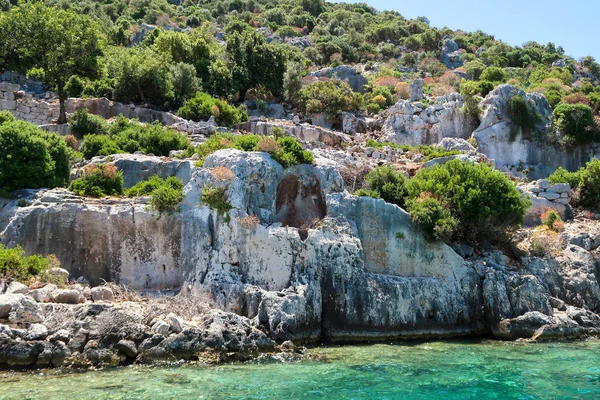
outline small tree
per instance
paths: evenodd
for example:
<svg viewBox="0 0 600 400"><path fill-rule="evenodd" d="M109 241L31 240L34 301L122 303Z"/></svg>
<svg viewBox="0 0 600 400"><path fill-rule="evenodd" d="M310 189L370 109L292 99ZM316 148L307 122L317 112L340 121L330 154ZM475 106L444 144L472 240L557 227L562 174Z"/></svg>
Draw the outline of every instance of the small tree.
<svg viewBox="0 0 600 400"><path fill-rule="evenodd" d="M68 97L65 87L71 75L78 75L84 77L94 77L97 73L98 68L97 59L102 53L102 42L100 29L96 22L86 15L69 10L63 10L45 6L42 2L22 2L0 18L0 25L9 24L11 34L2 39L7 50L17 55L14 61L16 68L24 71L31 71L33 76L41 79L47 84L56 90L59 97L60 109L58 123L67 123L64 101ZM0 32L7 31L0 26Z"/></svg>

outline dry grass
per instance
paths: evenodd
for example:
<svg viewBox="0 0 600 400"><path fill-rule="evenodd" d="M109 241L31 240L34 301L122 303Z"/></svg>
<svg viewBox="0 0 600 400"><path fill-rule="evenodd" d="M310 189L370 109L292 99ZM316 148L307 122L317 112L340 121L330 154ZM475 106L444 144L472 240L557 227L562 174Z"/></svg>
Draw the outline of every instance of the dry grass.
<svg viewBox="0 0 600 400"><path fill-rule="evenodd" d="M396 85L394 90L396 94L398 99L401 99L406 100L410 99L410 88L408 83L406 82L401 82Z"/></svg>
<svg viewBox="0 0 600 400"><path fill-rule="evenodd" d="M260 223L259 218L255 215L250 215L241 218L240 217L238 221L240 225L246 229L250 229L249 230L253 229Z"/></svg>
<svg viewBox="0 0 600 400"><path fill-rule="evenodd" d="M166 314L173 313L186 321L190 321L197 317L201 316L210 311L210 300L205 296L198 296L181 293L172 297L162 297L150 300L147 304L144 320L149 322L156 318Z"/></svg>
<svg viewBox="0 0 600 400"><path fill-rule="evenodd" d="M78 151L79 147L78 140L72 135L68 135L64 137L64 139L68 147L69 146L72 150L77 151Z"/></svg>
<svg viewBox="0 0 600 400"><path fill-rule="evenodd" d="M219 166L214 168L210 170L210 173L216 178L223 181L228 181L232 179L233 179L234 175L233 171L229 168L223 166Z"/></svg>
<svg viewBox="0 0 600 400"><path fill-rule="evenodd" d="M528 250L529 255L532 256L543 257L559 251L562 249L562 241L558 233L544 226L540 226L532 231L531 235L528 241L529 245Z"/></svg>
<svg viewBox="0 0 600 400"><path fill-rule="evenodd" d="M270 153L274 153L278 151L280 148L276 141L273 137L263 137L258 143L257 148L258 146L258 151Z"/></svg>
<svg viewBox="0 0 600 400"><path fill-rule="evenodd" d="M351 194L362 188L364 184L364 179L367 174L371 171L370 168L364 165L359 166L361 167L354 168L342 167L339 171L344 181L344 186Z"/></svg>

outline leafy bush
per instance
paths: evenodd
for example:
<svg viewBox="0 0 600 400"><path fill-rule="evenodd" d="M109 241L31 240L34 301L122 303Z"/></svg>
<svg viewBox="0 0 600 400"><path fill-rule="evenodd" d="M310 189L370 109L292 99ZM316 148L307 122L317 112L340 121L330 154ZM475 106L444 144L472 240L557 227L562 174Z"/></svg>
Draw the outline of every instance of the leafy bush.
<svg viewBox="0 0 600 400"><path fill-rule="evenodd" d="M583 104L575 104L559 103L554 110L555 124L557 129L565 135L566 144L586 144L599 140L598 128L595 124L591 108Z"/></svg>
<svg viewBox="0 0 600 400"><path fill-rule="evenodd" d="M53 187L64 186L68 181L70 173L69 159L71 151L67 146L65 141L60 135L44 132L33 124L22 121L13 121L0 124L0 191L10 191L25 188Z"/></svg>
<svg viewBox="0 0 600 400"><path fill-rule="evenodd" d="M565 169L561 167L558 167L553 174L552 174L547 178L551 184L562 183L568 183L573 189L579 187L581 180L581 176L579 171L575 172L570 172Z"/></svg>
<svg viewBox="0 0 600 400"><path fill-rule="evenodd" d="M214 98L207 94L199 91L195 96L185 101L183 105L178 111L178 115L183 118L195 121L201 121L208 120L211 116L215 116L215 120L219 125L228 126L233 126L241 122L248 120L247 114L242 110L231 105L225 101Z"/></svg>
<svg viewBox="0 0 600 400"><path fill-rule="evenodd" d="M228 201L227 192L227 187L205 186L202 191L201 201L208 206L217 210L219 215L223 215L229 212L233 207Z"/></svg>
<svg viewBox="0 0 600 400"><path fill-rule="evenodd" d="M84 140L80 147L80 151L86 159L91 159L91 158L99 155L106 156L113 154L117 154L123 152L117 143L114 142L109 136L105 135L87 135Z"/></svg>
<svg viewBox="0 0 600 400"><path fill-rule="evenodd" d="M363 108L364 99L359 93L353 92L350 86L346 82L334 79L327 81L317 81L303 87L300 92L300 108L304 114L310 114L324 112L336 123L341 122L341 112L348 111L359 110Z"/></svg>
<svg viewBox="0 0 600 400"><path fill-rule="evenodd" d="M108 195L116 196L122 194L123 190L123 172L117 170L113 163L105 163L107 164L88 165L83 170L82 176L71 183L68 189L76 194L81 196L102 197Z"/></svg>
<svg viewBox="0 0 600 400"><path fill-rule="evenodd" d="M235 135L227 133L219 133L212 136L205 142L197 146L196 151L200 159L197 166L202 166L207 156L219 150L229 148L234 148L244 151L262 151L270 153L271 157L278 162L284 167L287 168L293 165L305 163L311 164L315 156L308 150L303 150L302 145L293 137L284 136L277 139L267 136L261 136L252 134L244 135Z"/></svg>
<svg viewBox="0 0 600 400"><path fill-rule="evenodd" d="M101 116L90 114L87 108L80 108L72 114L69 120L69 125L73 133L79 137L82 137L88 134L106 134L108 131L108 125L105 120Z"/></svg>
<svg viewBox="0 0 600 400"><path fill-rule="evenodd" d="M395 204L401 207L404 207L404 199L406 195L405 182L405 178L403 174L397 171L392 166L384 166L375 169L365 176L366 188L361 189L356 192L356 195L361 196L367 196L376 198L380 198L390 203Z"/></svg>
<svg viewBox="0 0 600 400"><path fill-rule="evenodd" d="M585 167L582 168L578 171L581 179L579 187L580 189L580 195L579 204L584 207L595 208L600 207L600 159L594 158L593 160L587 163Z"/></svg>
<svg viewBox="0 0 600 400"><path fill-rule="evenodd" d="M0 125L4 124L3 123L16 121L16 119L12 113L8 111L0 111Z"/></svg>
<svg viewBox="0 0 600 400"><path fill-rule="evenodd" d="M506 81L506 73L502 68L496 67L491 66L486 68L480 75L480 80L492 82L503 83Z"/></svg>
<svg viewBox="0 0 600 400"><path fill-rule="evenodd" d="M0 243L0 277L7 279L13 279L19 281L27 281L34 277L38 277L43 276L46 271L51 268L60 266L56 257L52 255L45 257L39 255L25 256L24 250L19 246L12 248L8 248Z"/></svg>
<svg viewBox="0 0 600 400"><path fill-rule="evenodd" d="M76 75L72 75L68 80L66 84L64 89L68 97L80 97L82 93L85 86L84 79Z"/></svg>
<svg viewBox="0 0 600 400"><path fill-rule="evenodd" d="M168 212L176 210L177 206L184 198L183 190L184 184L179 178L172 176L164 180L154 174L150 179L139 182L128 190L126 192L127 197L151 196L150 203L151 207L160 212Z"/></svg>
<svg viewBox="0 0 600 400"><path fill-rule="evenodd" d="M543 225L544 225L549 229L553 230L557 232L564 228L564 224L560 215L556 210L552 209L547 209L541 216L541 220Z"/></svg>
<svg viewBox="0 0 600 400"><path fill-rule="evenodd" d="M504 229L523 223L525 212L529 206L528 201L521 198L521 194L505 175L485 164L475 164L452 160L443 165L436 165L420 170L415 177L406 182L407 196L406 206L409 213L418 215L417 222L425 223L425 231L439 239L460 239L475 243L482 238L497 239L502 236Z"/></svg>
<svg viewBox="0 0 600 400"><path fill-rule="evenodd" d="M510 98L507 105L508 109L508 116L514 124L522 129L524 135L527 136L534 128L536 124L540 119L539 115L536 112L533 105L529 103L526 99L521 96L517 95Z"/></svg>
<svg viewBox="0 0 600 400"><path fill-rule="evenodd" d="M154 209L160 212L169 212L173 211L177 209L177 205L184 199L184 195L181 189L178 190L166 184L156 189L151 193L150 204Z"/></svg>
<svg viewBox="0 0 600 400"><path fill-rule="evenodd" d="M271 154L272 158L281 164L284 168L288 168L293 165L300 164L310 164L314 161L314 156L309 150L304 150L299 142L293 137L280 137L276 142L280 149Z"/></svg>

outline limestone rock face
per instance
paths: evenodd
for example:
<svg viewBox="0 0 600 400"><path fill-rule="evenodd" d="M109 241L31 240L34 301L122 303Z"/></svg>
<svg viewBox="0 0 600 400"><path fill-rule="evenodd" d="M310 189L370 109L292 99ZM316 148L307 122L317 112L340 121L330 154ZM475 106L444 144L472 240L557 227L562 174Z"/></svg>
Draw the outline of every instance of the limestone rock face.
<svg viewBox="0 0 600 400"><path fill-rule="evenodd" d="M194 168L194 161L190 160L168 159L164 157L152 156L133 154L117 154L109 156L111 161L123 174L124 181L123 188L130 188L140 181L148 179L157 174L160 178L165 179L171 176L175 176L182 180L185 186L190 179ZM101 156L92 158L90 164L104 163L107 157Z"/></svg>
<svg viewBox="0 0 600 400"><path fill-rule="evenodd" d="M83 199L61 188L48 191L39 190L29 207L5 207L0 214L7 213L11 216L0 216L0 242L9 246L20 244L28 254L55 254L72 276L84 276L94 284L100 284L103 280L120 282L136 289L151 288L155 289L179 287L182 283L180 262L181 242L181 221L177 215L155 215L143 205L132 205L130 200L95 200L85 203Z"/></svg>
<svg viewBox="0 0 600 400"><path fill-rule="evenodd" d="M458 45L451 38L447 37L443 40L443 44L440 56L440 61L449 68L452 69L460 67L464 64L464 60L462 57L462 53L459 49Z"/></svg>
<svg viewBox="0 0 600 400"><path fill-rule="evenodd" d="M461 111L462 103L462 97L456 93L442 98L434 105L423 109L407 100L401 100L384 113L385 120L382 129L384 135L382 140L415 146L422 144L437 144L447 137L466 139L470 137L474 127L470 117Z"/></svg>
<svg viewBox="0 0 600 400"><path fill-rule="evenodd" d="M341 66L324 68L320 70L312 72L308 75L320 78L325 77L330 79L335 78L346 82L355 92L364 93L364 87L368 82L367 78L358 72L355 67L343 65Z"/></svg>
<svg viewBox="0 0 600 400"><path fill-rule="evenodd" d="M571 170L576 170L590 159L590 148L583 146L574 148L566 152L550 144L546 138L550 131L553 117L552 110L544 96L538 93L526 93L520 88L510 85L500 85L495 89L479 104L483 112L480 126L472 133L477 141L479 151L495 161L496 168L501 170L515 173L520 172L533 179L544 178L553 173L558 166ZM533 131L525 135L520 128L511 123L508 111L508 101L515 96L521 96L533 106L536 113L540 116L540 120Z"/></svg>

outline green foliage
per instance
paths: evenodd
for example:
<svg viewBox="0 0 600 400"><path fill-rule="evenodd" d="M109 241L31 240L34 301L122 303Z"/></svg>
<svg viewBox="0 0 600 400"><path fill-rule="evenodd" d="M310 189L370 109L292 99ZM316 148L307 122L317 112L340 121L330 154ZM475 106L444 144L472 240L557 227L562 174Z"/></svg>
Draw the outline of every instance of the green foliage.
<svg viewBox="0 0 600 400"><path fill-rule="evenodd" d="M174 92L174 98L172 102L175 107L178 107L182 105L184 100L190 97L200 89L201 85L201 81L196 76L196 70L193 65L182 62L169 67L170 77Z"/></svg>
<svg viewBox="0 0 600 400"><path fill-rule="evenodd" d="M195 121L199 121L208 120L211 116L215 116L215 121L220 125L229 126L233 126L248 119L247 114L239 108L237 108L220 99L216 99L207 94L199 91L194 97L184 102L183 106L179 110L177 114L183 118Z"/></svg>
<svg viewBox="0 0 600 400"><path fill-rule="evenodd" d="M480 80L483 80L491 82L502 83L506 82L506 75L505 71L501 68L495 67L488 67L480 74Z"/></svg>
<svg viewBox="0 0 600 400"><path fill-rule="evenodd" d="M339 80L334 79L326 81L318 81L305 86L300 90L300 106L304 114L310 114L324 112L335 122L341 122L341 112L346 111L361 110L363 103L363 98L360 94L353 92L348 84Z"/></svg>
<svg viewBox="0 0 600 400"><path fill-rule="evenodd" d="M479 107L479 98L476 97L476 94L481 90L476 82L468 81L462 81L460 84L459 91L463 98L464 103L463 107L465 112L474 118L478 120L481 114L481 110Z"/></svg>
<svg viewBox="0 0 600 400"><path fill-rule="evenodd" d="M83 91L85 84L84 80L80 77L76 75L72 75L68 80L65 86L65 92L68 97L80 97Z"/></svg>
<svg viewBox="0 0 600 400"><path fill-rule="evenodd" d="M541 221L543 225L550 229L554 229L556 220L557 221L562 222L562 219L559 213L555 210L549 210L543 214L542 217L542 221Z"/></svg>
<svg viewBox="0 0 600 400"><path fill-rule="evenodd" d="M587 163L586 166L579 170L579 174L581 179L580 184L580 193L579 204L584 207L595 208L600 208L600 159L594 158L593 160Z"/></svg>
<svg viewBox="0 0 600 400"><path fill-rule="evenodd" d="M309 150L304 150L299 142L293 137L288 136L286 137L281 137L277 139L277 144L280 148L279 150L271 154L272 158L281 164L285 168L298 164L310 164L314 161L314 156Z"/></svg>
<svg viewBox="0 0 600 400"><path fill-rule="evenodd" d="M113 164L108 163L104 164L89 165L84 168L81 177L70 183L69 190L80 196L101 197L108 195L113 196L120 196L123 192L123 172L118 170Z"/></svg>
<svg viewBox="0 0 600 400"><path fill-rule="evenodd" d="M591 108L583 104L575 104L559 103L554 110L555 126L565 136L566 144L585 144L597 141L599 140L598 126L595 125Z"/></svg>
<svg viewBox="0 0 600 400"><path fill-rule="evenodd" d="M523 222L525 213L529 205L528 201L521 198L521 194L510 180L504 174L484 164L474 164L453 160L443 165L436 165L420 170L415 177L407 181L406 188L408 193L406 203L408 212L416 215L417 222L423 223L425 231L439 239L460 239L475 243L485 238L492 240L501 238L505 228L515 227Z"/></svg>
<svg viewBox="0 0 600 400"><path fill-rule="evenodd" d="M109 136L105 135L89 135L85 137L85 138L79 149L85 159L91 159L91 158L99 155L104 156L121 153L123 152L117 143L114 142Z"/></svg>
<svg viewBox="0 0 600 400"><path fill-rule="evenodd" d="M395 204L403 208L406 194L405 183L405 178L403 174L397 171L392 166L383 166L375 169L365 176L366 187L356 192L357 196L367 196L376 198L380 198L390 203Z"/></svg>
<svg viewBox="0 0 600 400"><path fill-rule="evenodd" d="M287 65L283 83L284 93L286 100L294 104L298 102L301 89L302 89L302 75L303 69L301 63L292 62Z"/></svg>
<svg viewBox="0 0 600 400"><path fill-rule="evenodd" d="M544 93L544 94L548 102L553 109L562 101L563 95L560 90L549 90Z"/></svg>
<svg viewBox="0 0 600 400"><path fill-rule="evenodd" d="M460 154L460 151L454 150L446 150L440 147L429 145L420 145L415 147L408 145L398 144L391 142L378 142L372 139L368 139L366 143L366 147L371 147L379 149L386 146L389 147L403 150L405 152L411 151L417 153L424 155L425 157L424 162L429 161L433 159L438 158L450 156Z"/></svg>
<svg viewBox="0 0 600 400"><path fill-rule="evenodd" d="M385 99L385 106L389 107L394 104L394 101L393 96L389 88L385 86L379 86L374 89L372 93L373 98L374 97L379 96L383 96Z"/></svg>
<svg viewBox="0 0 600 400"><path fill-rule="evenodd" d="M565 169L561 167L558 167L553 174L552 174L547 178L551 184L560 183L567 183L572 187L570 188L575 188L579 186L581 181L581 177L579 171L575 172L570 172Z"/></svg>
<svg viewBox="0 0 600 400"><path fill-rule="evenodd" d="M70 174L69 159L71 151L62 137L56 134L46 133L33 124L22 121L7 121L0 125L0 190L9 191L25 188L53 187L64 186L67 182Z"/></svg>
<svg viewBox="0 0 600 400"><path fill-rule="evenodd" d="M23 2L17 7L13 7L6 13L0 17L0 33L10 31L9 35L3 35L3 49L0 53L0 59L6 53L12 54L12 67L22 72L26 72L33 68L39 70L46 84L52 87L57 91L61 106L58 123L66 122L64 101L67 97L65 86L69 78L74 75L93 77L97 74L98 69L97 60L102 51L102 38L100 28L95 20L84 14L79 14L71 10L59 9L45 6L43 2Z"/></svg>
<svg viewBox="0 0 600 400"><path fill-rule="evenodd" d="M89 113L87 108L80 108L73 113L69 119L69 125L73 133L80 138L88 134L98 134L100 135L108 133L108 123L100 116Z"/></svg>
<svg viewBox="0 0 600 400"><path fill-rule="evenodd" d="M209 207L217 210L220 216L228 213L233 207L228 200L227 191L227 187L209 186L208 185L203 188L201 196L201 202Z"/></svg>
<svg viewBox="0 0 600 400"><path fill-rule="evenodd" d="M486 68L485 64L479 60L471 60L473 61L466 62L464 65L465 72L468 74L469 78L475 80L479 80L481 76L481 75Z"/></svg>
<svg viewBox="0 0 600 400"><path fill-rule="evenodd" d="M39 255L26 256L24 250L19 246L12 248L8 248L0 243L0 277L6 279L12 279L23 282L26 282L35 277L39 278L43 278L47 270L51 268L60 266L55 256L51 256L43 257Z"/></svg>
<svg viewBox="0 0 600 400"><path fill-rule="evenodd" d="M116 121L108 126L108 135L86 135L80 149L86 160L98 155L108 155L126 152L131 153L138 151L149 153L159 156L167 156L171 150L185 150L191 148L189 140L186 136L181 134L176 131L154 124L141 124L134 120L130 121L123 117L118 117Z"/></svg>
<svg viewBox="0 0 600 400"><path fill-rule="evenodd" d="M1 125L8 122L12 122L16 121L16 119L13 114L9 111L0 111L0 125Z"/></svg>
<svg viewBox="0 0 600 400"><path fill-rule="evenodd" d="M534 106L524 98L521 96L517 95L510 98L507 105L508 109L508 115L513 124L514 124L522 129L524 135L526 136L534 129L536 124L540 121L540 117L536 112Z"/></svg>
<svg viewBox="0 0 600 400"><path fill-rule="evenodd" d="M161 213L175 211L178 205L184 199L183 190L183 183L178 177L168 177L165 181L156 175L154 175L149 180L141 181L125 192L128 197L150 196L150 206Z"/></svg>

